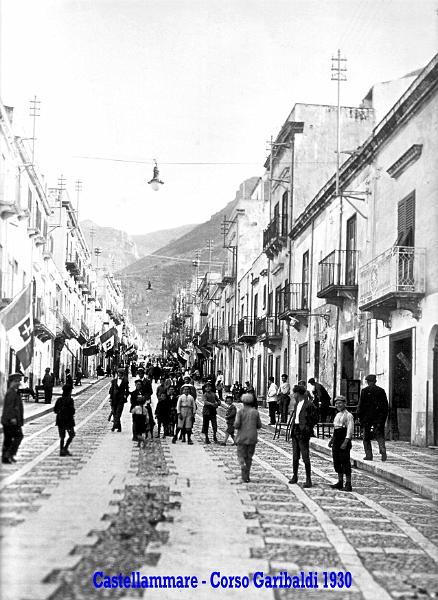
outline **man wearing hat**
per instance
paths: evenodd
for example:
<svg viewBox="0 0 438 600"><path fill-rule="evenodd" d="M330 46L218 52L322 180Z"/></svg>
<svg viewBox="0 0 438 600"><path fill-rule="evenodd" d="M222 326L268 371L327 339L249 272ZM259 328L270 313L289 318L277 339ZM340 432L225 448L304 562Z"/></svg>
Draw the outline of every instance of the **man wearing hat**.
<svg viewBox="0 0 438 600"><path fill-rule="evenodd" d="M110 387L109 393L113 418L113 424L112 431L116 431L121 432L121 417L124 405L126 402L129 395L129 384L128 379L125 375L125 370L122 366L117 369L117 377L112 380Z"/></svg>
<svg viewBox="0 0 438 600"><path fill-rule="evenodd" d="M357 415L360 421L362 432L363 442L365 453L364 460L373 460L371 440L371 429L373 429L374 435L378 443L382 462L387 460L385 441L385 423L388 415L389 407L387 397L384 389L376 385L376 375L370 374L366 376L367 386L363 388L361 392L357 411Z"/></svg>
<svg viewBox="0 0 438 600"><path fill-rule="evenodd" d="M145 399L150 399L152 395L153 392L152 385L151 381L145 375L145 370L142 366L137 369L137 374L138 376L136 380L141 382L141 386L142 394L147 398Z"/></svg>
<svg viewBox="0 0 438 600"><path fill-rule="evenodd" d="M309 445L310 437L313 436L313 429L318 421L317 414L317 410L312 402L306 395L307 391L305 385L295 385L293 388L293 394L295 402L295 406L291 416L292 428L292 432L291 437L293 453L293 476L288 482L295 485L298 481L299 458L301 457L305 465L306 481L303 487L308 488L312 487L311 474L311 469Z"/></svg>
<svg viewBox="0 0 438 600"><path fill-rule="evenodd" d="M1 420L4 435L2 453L2 464L9 464L16 462L15 457L23 437L22 428L24 422L23 417L23 404L22 399L18 392L22 376L21 372L9 375L8 382L8 388L5 396L2 416Z"/></svg>

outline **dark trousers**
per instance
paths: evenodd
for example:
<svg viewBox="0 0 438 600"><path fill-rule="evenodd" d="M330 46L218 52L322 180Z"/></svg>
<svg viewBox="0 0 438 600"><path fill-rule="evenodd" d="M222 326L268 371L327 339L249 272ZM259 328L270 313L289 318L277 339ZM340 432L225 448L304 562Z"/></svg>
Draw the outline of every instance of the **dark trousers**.
<svg viewBox="0 0 438 600"><path fill-rule="evenodd" d="M363 446L364 446L365 454L368 458L372 458L373 456L371 440L372 438L371 431L372 426L374 431L374 436L377 442L379 447L379 451L382 456L386 456L386 449L384 433L384 423L382 424L367 424L362 426Z"/></svg>
<svg viewBox="0 0 438 600"><path fill-rule="evenodd" d="M249 480L250 471L252 463L252 459L255 452L255 444L237 444L237 455L239 463L241 467L241 473L243 482Z"/></svg>
<svg viewBox="0 0 438 600"><path fill-rule="evenodd" d="M123 411L124 405L124 401L122 400L113 400L112 399L111 404L113 415L113 430L118 429L116 430L121 431L121 416Z"/></svg>
<svg viewBox="0 0 438 600"><path fill-rule="evenodd" d="M288 409L290 401L290 396L285 394L284 394L280 396L279 404L280 406L281 422L286 424L287 420L288 414Z"/></svg>
<svg viewBox="0 0 438 600"><path fill-rule="evenodd" d="M269 415L270 419L270 424L275 424L276 420L277 406L277 402L275 401L271 401L273 402L268 402Z"/></svg>
<svg viewBox="0 0 438 600"><path fill-rule="evenodd" d="M292 430L292 434L291 438L292 442L293 458L293 474L296 478L298 474L299 461L301 457L305 466L306 477L310 478L311 472L311 468L309 446L309 442L310 438L301 434L295 425L294 425Z"/></svg>
<svg viewBox="0 0 438 600"><path fill-rule="evenodd" d="M342 450L341 446L345 440L347 430L345 427L342 427L334 429L333 440L332 453L334 468L338 475L345 475L347 479L351 479L351 471L350 452L352 445L350 439L346 449Z"/></svg>
<svg viewBox="0 0 438 600"><path fill-rule="evenodd" d="M15 456L17 452L21 442L23 438L22 427L17 425L9 424L5 424L3 427L3 435L4 437L3 442L2 455L2 459L8 459Z"/></svg>
<svg viewBox="0 0 438 600"><path fill-rule="evenodd" d="M45 403L51 403L52 399L53 392L53 388L44 388Z"/></svg>
<svg viewBox="0 0 438 600"><path fill-rule="evenodd" d="M65 444L65 449L67 449L70 444L75 436L75 432L74 427L69 428L65 428L58 426L59 438L60 436L61 443L61 447L64 447L64 442L66 434L67 433L68 434L68 438L66 443Z"/></svg>
<svg viewBox="0 0 438 600"><path fill-rule="evenodd" d="M206 435L204 436L208 437L209 425L210 421L212 426L213 434L214 439L216 439L217 427L217 415L215 414L213 415L203 415L203 421L202 432Z"/></svg>

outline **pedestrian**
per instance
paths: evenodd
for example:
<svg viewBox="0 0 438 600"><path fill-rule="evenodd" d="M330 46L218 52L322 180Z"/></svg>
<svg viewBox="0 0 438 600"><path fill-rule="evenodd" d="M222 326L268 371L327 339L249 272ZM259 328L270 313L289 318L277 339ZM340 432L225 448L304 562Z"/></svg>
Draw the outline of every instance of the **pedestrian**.
<svg viewBox="0 0 438 600"><path fill-rule="evenodd" d="M137 376L137 365L135 361L134 360L131 364L131 375L133 378Z"/></svg>
<svg viewBox="0 0 438 600"><path fill-rule="evenodd" d="M258 404L257 395L252 384L248 381L246 382L245 383L245 387L243 391L243 393L247 393L252 395L253 397L253 402L249 405L251 406L258 409Z"/></svg>
<svg viewBox="0 0 438 600"><path fill-rule="evenodd" d="M231 392L233 393L234 402L239 402L241 401L241 397L243 392L241 384L238 381L234 382Z"/></svg>
<svg viewBox="0 0 438 600"><path fill-rule="evenodd" d="M191 376L186 375L183 379L183 385L187 386L188 384L189 388L189 394L192 395L196 402L197 395L197 391L190 377Z"/></svg>
<svg viewBox="0 0 438 600"><path fill-rule="evenodd" d="M31 396L35 401L35 393L32 387L29 382L29 377L27 376L23 376L23 380L20 384L18 391L20 395L24 400L29 398L27 397Z"/></svg>
<svg viewBox="0 0 438 600"><path fill-rule="evenodd" d="M83 373L80 365L77 366L76 375L76 380L75 385L77 386L81 386L81 382L83 375Z"/></svg>
<svg viewBox="0 0 438 600"><path fill-rule="evenodd" d="M269 385L267 393L267 399L269 412L270 422L271 425L275 425L276 421L276 415L278 408L278 389L273 376L268 378Z"/></svg>
<svg viewBox="0 0 438 600"><path fill-rule="evenodd" d="M158 429L156 437L160 439L161 427L163 427L163 438L166 437L168 430L168 426L170 419L170 405L166 391L162 391L158 396L158 400L155 411L155 415L157 420L157 425Z"/></svg>
<svg viewBox="0 0 438 600"><path fill-rule="evenodd" d="M74 418L75 410L73 398L71 397L72 387L66 384L62 387L62 394L56 401L54 408L54 412L56 415L56 426L57 424L60 440L60 456L71 456L69 449L68 449L75 435L75 423ZM68 438L66 443L64 444L66 433L68 433Z"/></svg>
<svg viewBox="0 0 438 600"><path fill-rule="evenodd" d="M65 385L70 386L72 390L73 388L73 379L69 368L67 368L65 372Z"/></svg>
<svg viewBox="0 0 438 600"><path fill-rule="evenodd" d="M306 395L306 386L298 385L293 386L293 395L296 403L292 415L292 428L291 435L293 454L293 476L288 482L295 485L298 481L298 474L299 460L301 456L305 466L306 481L303 487L308 488L312 487L311 474L311 469L309 445L310 437L313 436L313 429L317 421L317 412L313 403Z"/></svg>
<svg viewBox="0 0 438 600"><path fill-rule="evenodd" d="M250 482L250 471L257 441L257 431L262 426L259 413L255 408L249 405L253 402L253 398L251 394L243 393L242 398L243 406L237 413L234 426L237 431L236 435L237 453L238 460L241 468L241 474L242 482Z"/></svg>
<svg viewBox="0 0 438 600"><path fill-rule="evenodd" d="M226 424L227 426L226 431L225 438L221 445L226 446L228 438L231 437L235 446L235 433L234 424L236 416L237 411L236 407L233 402L233 398L232 394L227 394L225 400L227 406L225 416Z"/></svg>
<svg viewBox="0 0 438 600"><path fill-rule="evenodd" d="M370 374L365 377L367 384L361 391L357 412L362 431L363 443L365 454L364 460L373 460L373 456L371 440L373 434L378 444L382 462L386 461L387 457L385 441L385 423L388 415L389 407L387 397L384 389L376 385L376 375Z"/></svg>
<svg viewBox="0 0 438 600"><path fill-rule="evenodd" d="M168 398L170 406L170 413L169 428L168 433L173 436L175 432L177 426L178 418L177 413L177 409L178 395L176 394L176 390L174 386L170 386L168 394Z"/></svg>
<svg viewBox="0 0 438 600"><path fill-rule="evenodd" d="M110 364L108 364L106 368L106 377L111 377L112 375L112 370Z"/></svg>
<svg viewBox="0 0 438 600"><path fill-rule="evenodd" d="M157 364L155 364L152 370L152 374L153 378L155 381L156 384L161 376L161 369L159 365Z"/></svg>
<svg viewBox="0 0 438 600"><path fill-rule="evenodd" d="M2 459L2 464L10 464L16 462L15 456L23 438L22 427L24 422L23 415L23 401L18 391L22 377L22 373L12 373L8 379L8 387L4 399L3 410L1 420L3 427L3 436Z"/></svg>
<svg viewBox="0 0 438 600"><path fill-rule="evenodd" d="M337 396L334 402L335 406L338 411L334 419L334 430L333 435L329 442L329 447L332 448L333 465L335 470L338 475L338 483L331 485L331 488L341 490L352 491L351 478L351 471L350 452L352 445L351 441L354 433L354 420L353 416L346 408L347 403L345 396ZM346 479L344 488L344 474Z"/></svg>
<svg viewBox="0 0 438 600"><path fill-rule="evenodd" d="M124 406L130 393L128 380L125 375L123 367L120 367L117 372L117 377L113 379L110 385L109 393L113 418L113 424L112 431L116 431L121 432L121 417Z"/></svg>
<svg viewBox="0 0 438 600"><path fill-rule="evenodd" d="M135 388L130 394L130 411L133 415L133 409L139 404L138 397L143 396L142 389L142 384L140 380L135 380ZM132 435L133 433L132 441L137 441L137 437L136 435L135 428L134 419L132 419Z"/></svg>
<svg viewBox="0 0 438 600"><path fill-rule="evenodd" d="M51 403L52 399L54 383L55 383L53 374L51 374L49 366L45 370L45 374L43 377L42 382L43 390L44 388L45 403Z"/></svg>
<svg viewBox="0 0 438 600"><path fill-rule="evenodd" d="M180 430L184 429L187 435L189 445L192 445L191 435L196 409L195 399L189 393L191 387L185 384L182 388L182 394L179 396L177 404L178 425L172 440L173 445L177 442L177 435Z"/></svg>
<svg viewBox="0 0 438 600"><path fill-rule="evenodd" d="M146 399L143 395L139 395L136 400L136 404L131 409L133 429L134 438L138 443L138 447L145 446L145 441L148 436L149 426L149 416L148 411L145 405Z"/></svg>
<svg viewBox="0 0 438 600"><path fill-rule="evenodd" d="M215 384L216 390L218 394L219 399L221 402L223 397L224 377L221 370L218 370L218 371Z"/></svg>
<svg viewBox="0 0 438 600"><path fill-rule="evenodd" d="M211 422L213 433L213 441L218 444L217 435L217 408L221 405L220 401L212 390L211 384L208 381L205 386L205 390L202 397L203 403L203 422L202 431L205 436L205 444L211 444L208 436L209 426L210 422Z"/></svg>
<svg viewBox="0 0 438 600"><path fill-rule="evenodd" d="M156 392L157 400L161 394L163 392L167 394L167 389L168 389L165 384L165 378L163 375L160 379L160 382L158 386L157 387Z"/></svg>
<svg viewBox="0 0 438 600"><path fill-rule="evenodd" d="M287 423L288 410L290 402L290 385L288 381L288 377L285 373L281 377L281 383L279 387L278 399L281 418L281 423Z"/></svg>
<svg viewBox="0 0 438 600"><path fill-rule="evenodd" d="M317 405L319 413L319 421L325 424L328 420L331 403L331 398L325 387L321 383L317 382L314 378L309 378L308 383L313 387L314 403Z"/></svg>
<svg viewBox="0 0 438 600"><path fill-rule="evenodd" d="M136 381L141 381L142 393L148 400L152 397L153 392L152 383L149 378L145 376L145 370L142 366L137 369L137 377Z"/></svg>

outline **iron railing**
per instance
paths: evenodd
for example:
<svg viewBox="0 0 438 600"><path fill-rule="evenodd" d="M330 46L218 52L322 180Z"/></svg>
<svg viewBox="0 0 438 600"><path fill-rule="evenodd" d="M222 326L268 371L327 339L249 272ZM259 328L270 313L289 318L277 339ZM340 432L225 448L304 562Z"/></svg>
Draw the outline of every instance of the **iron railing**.
<svg viewBox="0 0 438 600"><path fill-rule="evenodd" d="M238 338L246 336L256 336L255 329L255 324L254 320L249 317L242 317L238 322L237 332Z"/></svg>
<svg viewBox="0 0 438 600"><path fill-rule="evenodd" d="M291 313L298 312L304 312L309 310L309 283L290 283L282 289L283 303L282 310L279 310L279 315L287 312Z"/></svg>
<svg viewBox="0 0 438 600"><path fill-rule="evenodd" d="M318 277L318 296L333 288L344 287L357 287L357 275L358 251L354 250L335 250L319 262Z"/></svg>
<svg viewBox="0 0 438 600"><path fill-rule="evenodd" d="M271 245L273 241L274 242L282 238L287 238L287 214L283 215L278 215L273 218L263 233L263 247L264 249Z"/></svg>

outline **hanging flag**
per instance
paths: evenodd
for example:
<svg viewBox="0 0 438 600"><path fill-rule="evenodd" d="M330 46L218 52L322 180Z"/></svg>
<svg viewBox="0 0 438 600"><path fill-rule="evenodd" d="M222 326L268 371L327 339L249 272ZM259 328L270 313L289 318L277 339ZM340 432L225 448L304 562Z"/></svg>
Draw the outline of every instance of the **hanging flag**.
<svg viewBox="0 0 438 600"><path fill-rule="evenodd" d="M106 352L110 350L115 344L117 333L117 329L113 327L104 333L100 336L100 341L102 345L103 350Z"/></svg>
<svg viewBox="0 0 438 600"><path fill-rule="evenodd" d="M178 353L181 358L185 361L186 361L189 359L190 355L188 352L184 350L180 347L178 349Z"/></svg>
<svg viewBox="0 0 438 600"><path fill-rule="evenodd" d="M31 284L29 284L7 307L0 312L0 321L6 331L10 346L15 352L23 368L26 369L30 366L33 356L33 326L32 301L32 295Z"/></svg>

